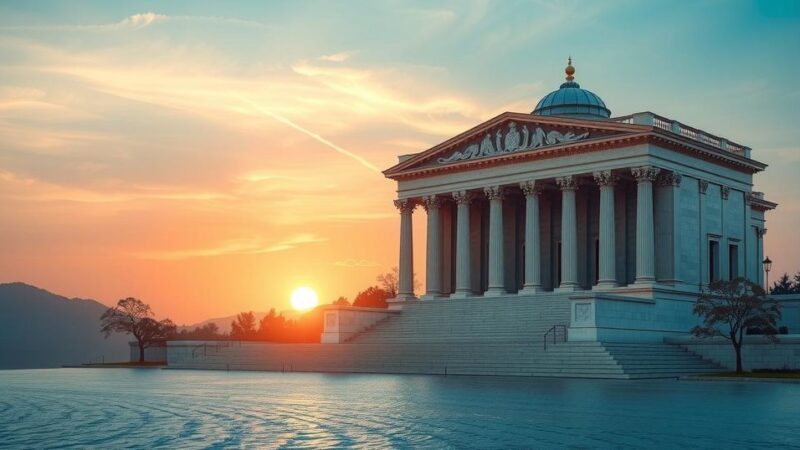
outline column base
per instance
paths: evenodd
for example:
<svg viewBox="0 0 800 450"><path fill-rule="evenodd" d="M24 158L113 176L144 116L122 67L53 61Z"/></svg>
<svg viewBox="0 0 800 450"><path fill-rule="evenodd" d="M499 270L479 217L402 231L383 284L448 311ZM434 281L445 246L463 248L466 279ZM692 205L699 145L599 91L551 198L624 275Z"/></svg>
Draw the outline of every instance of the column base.
<svg viewBox="0 0 800 450"><path fill-rule="evenodd" d="M615 288L619 287L618 283L615 281L599 281L598 284L592 287L592 290L606 290Z"/></svg>
<svg viewBox="0 0 800 450"><path fill-rule="evenodd" d="M483 293L484 297L496 297L501 296L508 295L507 291L503 288L496 287L494 288L490 288L486 291Z"/></svg>
<svg viewBox="0 0 800 450"><path fill-rule="evenodd" d="M639 278L636 278L633 284L635 286L652 286L656 284L656 280L655 277L643 277Z"/></svg>
<svg viewBox="0 0 800 450"><path fill-rule="evenodd" d="M427 293L423 295L418 299L422 300L429 300L441 298L444 298L445 296L438 292L434 292L436 293Z"/></svg>
<svg viewBox="0 0 800 450"><path fill-rule="evenodd" d="M402 310L403 306L406 302L419 300L418 298L412 294L402 294L390 299L386 300L389 310Z"/></svg>
<svg viewBox="0 0 800 450"><path fill-rule="evenodd" d="M475 297L476 296L472 291L468 292L464 291L460 292L457 291L457 292L450 294L449 298L454 299L459 299Z"/></svg>
<svg viewBox="0 0 800 450"><path fill-rule="evenodd" d="M583 290L580 286L580 285L576 283L574 284L563 284L554 290L556 292L573 292Z"/></svg>
<svg viewBox="0 0 800 450"><path fill-rule="evenodd" d="M533 295L545 292L541 285L533 285L529 286L523 286L523 288L517 292L517 295Z"/></svg>

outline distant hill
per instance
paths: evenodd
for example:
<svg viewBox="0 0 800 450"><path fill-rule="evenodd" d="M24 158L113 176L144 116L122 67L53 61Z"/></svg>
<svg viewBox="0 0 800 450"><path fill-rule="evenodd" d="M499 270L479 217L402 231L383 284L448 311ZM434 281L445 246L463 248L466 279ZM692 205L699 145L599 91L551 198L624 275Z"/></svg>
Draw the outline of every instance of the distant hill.
<svg viewBox="0 0 800 450"><path fill-rule="evenodd" d="M0 369L37 368L59 367L65 364L99 361L103 358L107 362L127 361L129 357L128 341L132 339L129 335L114 334L106 340L100 332L99 318L108 307L94 300L82 299L70 299L24 283L0 284Z"/></svg>

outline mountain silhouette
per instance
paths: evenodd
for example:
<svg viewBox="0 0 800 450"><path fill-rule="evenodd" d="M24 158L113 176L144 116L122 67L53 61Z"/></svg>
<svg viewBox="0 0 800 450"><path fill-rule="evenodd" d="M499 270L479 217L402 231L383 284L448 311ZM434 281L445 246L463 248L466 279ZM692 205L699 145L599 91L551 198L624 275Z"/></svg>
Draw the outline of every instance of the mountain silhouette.
<svg viewBox="0 0 800 450"><path fill-rule="evenodd" d="M0 369L43 368L59 367L66 364L77 364L85 362L116 362L127 361L129 357L128 342L133 339L130 335L112 334L107 340L100 332L99 318L108 307L94 300L84 299L70 299L27 284L17 282L0 285Z"/></svg>

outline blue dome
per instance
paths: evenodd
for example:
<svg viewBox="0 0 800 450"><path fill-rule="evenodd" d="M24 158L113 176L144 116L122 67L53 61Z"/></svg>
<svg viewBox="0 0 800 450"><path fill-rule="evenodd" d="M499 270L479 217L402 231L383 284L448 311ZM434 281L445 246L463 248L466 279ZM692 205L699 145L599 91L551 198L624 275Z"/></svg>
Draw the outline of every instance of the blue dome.
<svg viewBox="0 0 800 450"><path fill-rule="evenodd" d="M547 116L562 116L589 119L608 119L611 113L601 98L592 92L581 88L577 82L572 81L574 70L570 63L567 68L568 81L562 84L559 89L548 94L539 101L532 114Z"/></svg>

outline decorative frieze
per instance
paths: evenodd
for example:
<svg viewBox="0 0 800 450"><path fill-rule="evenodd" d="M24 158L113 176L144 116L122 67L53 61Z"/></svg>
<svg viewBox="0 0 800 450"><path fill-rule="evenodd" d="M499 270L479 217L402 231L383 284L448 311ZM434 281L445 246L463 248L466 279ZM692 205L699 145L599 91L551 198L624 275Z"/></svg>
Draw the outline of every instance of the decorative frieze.
<svg viewBox="0 0 800 450"><path fill-rule="evenodd" d="M571 132L562 133L555 130L545 131L541 126L529 130L527 125L523 125L521 134L515 122L510 122L505 133L498 129L495 134L487 133L481 141L472 143L460 151L456 151L448 157L438 158L437 163L442 164L493 156L500 154L515 152L523 150L534 149L547 146L578 141L589 137L589 132L578 134Z"/></svg>
<svg viewBox="0 0 800 450"><path fill-rule="evenodd" d="M647 181L654 182L659 173L661 169L649 166L643 166L641 167L631 168L631 172L633 176L639 183Z"/></svg>

